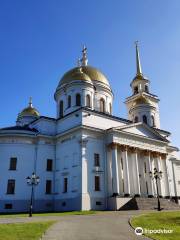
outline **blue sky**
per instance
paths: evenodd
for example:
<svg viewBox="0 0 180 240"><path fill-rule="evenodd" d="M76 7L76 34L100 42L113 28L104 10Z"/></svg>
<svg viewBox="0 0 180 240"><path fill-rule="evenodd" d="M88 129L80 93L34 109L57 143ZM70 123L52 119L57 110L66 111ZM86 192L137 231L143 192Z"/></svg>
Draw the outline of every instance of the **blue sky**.
<svg viewBox="0 0 180 240"><path fill-rule="evenodd" d="M55 103L53 95L60 78L67 70L75 66L78 58L81 54L82 45L87 44L89 64L98 68L108 77L115 96L113 111L114 115L126 117L126 108L123 102L127 96L131 95L130 83L135 74L135 54L134 41L139 39L141 60L143 72L151 81L151 92L158 95L161 100L160 105L161 128L172 132L172 139L174 144L180 147L180 45L180 0L170 0L99 0L65 0L0 0L0 80L1 84L0 103L1 108L0 127L14 125L17 115L28 103L29 96L33 96L33 103L42 115L55 117Z"/></svg>

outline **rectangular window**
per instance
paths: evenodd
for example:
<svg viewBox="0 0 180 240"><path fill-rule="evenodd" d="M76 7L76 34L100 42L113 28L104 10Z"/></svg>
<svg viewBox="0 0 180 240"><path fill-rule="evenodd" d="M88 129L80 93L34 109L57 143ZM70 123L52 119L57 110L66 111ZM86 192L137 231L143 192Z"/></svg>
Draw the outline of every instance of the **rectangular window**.
<svg viewBox="0 0 180 240"><path fill-rule="evenodd" d="M46 194L51 194L52 190L52 181L50 180L46 180Z"/></svg>
<svg viewBox="0 0 180 240"><path fill-rule="evenodd" d="M10 159L10 163L9 170L16 170L17 162L17 158L13 157L11 158Z"/></svg>
<svg viewBox="0 0 180 240"><path fill-rule="evenodd" d="M47 164L46 171L52 171L53 169L53 160L51 159L47 159Z"/></svg>
<svg viewBox="0 0 180 240"><path fill-rule="evenodd" d="M100 177L99 176L95 176L95 191L100 191Z"/></svg>
<svg viewBox="0 0 180 240"><path fill-rule="evenodd" d="M10 179L8 180L7 189L7 194L15 194L15 180L14 179Z"/></svg>
<svg viewBox="0 0 180 240"><path fill-rule="evenodd" d="M94 166L99 167L100 167L100 155L98 153L94 153Z"/></svg>
<svg viewBox="0 0 180 240"><path fill-rule="evenodd" d="M66 193L68 189L68 178L64 178L63 191L63 193Z"/></svg>
<svg viewBox="0 0 180 240"><path fill-rule="evenodd" d="M11 204L5 204L4 207L4 209L12 209L13 207L13 205Z"/></svg>

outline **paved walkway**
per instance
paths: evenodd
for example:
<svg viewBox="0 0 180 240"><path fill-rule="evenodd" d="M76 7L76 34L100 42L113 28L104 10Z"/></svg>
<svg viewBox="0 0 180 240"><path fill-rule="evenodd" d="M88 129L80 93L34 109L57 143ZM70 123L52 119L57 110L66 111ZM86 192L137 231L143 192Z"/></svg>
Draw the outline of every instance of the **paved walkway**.
<svg viewBox="0 0 180 240"><path fill-rule="evenodd" d="M119 212L102 212L97 214L83 215L56 216L34 216L31 218L24 217L10 218L0 218L0 224L15 223L22 223L54 220L58 223L53 224L42 237L42 240L137 240L137 239L141 240L149 239L142 236L137 236L134 231L131 227L128 222L131 217L147 212L148 211L121 211Z"/></svg>
<svg viewBox="0 0 180 240"><path fill-rule="evenodd" d="M124 212L110 212L93 215L70 216L62 217L57 223L50 227L41 240L124 240L149 239L142 236L137 236L134 231L130 226L128 222L131 217L138 214L143 213L138 211L134 212L130 211Z"/></svg>

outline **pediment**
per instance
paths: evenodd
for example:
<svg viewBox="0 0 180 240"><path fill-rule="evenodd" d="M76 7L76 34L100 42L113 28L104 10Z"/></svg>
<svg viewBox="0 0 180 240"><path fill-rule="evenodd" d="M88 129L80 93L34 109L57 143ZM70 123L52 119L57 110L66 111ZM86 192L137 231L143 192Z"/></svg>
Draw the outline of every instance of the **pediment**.
<svg viewBox="0 0 180 240"><path fill-rule="evenodd" d="M135 123L137 124L132 124L120 127L114 128L117 130L122 131L127 133L136 135L149 138L157 140L164 141L168 142L168 140L157 132L157 131L153 129L147 125L143 123Z"/></svg>

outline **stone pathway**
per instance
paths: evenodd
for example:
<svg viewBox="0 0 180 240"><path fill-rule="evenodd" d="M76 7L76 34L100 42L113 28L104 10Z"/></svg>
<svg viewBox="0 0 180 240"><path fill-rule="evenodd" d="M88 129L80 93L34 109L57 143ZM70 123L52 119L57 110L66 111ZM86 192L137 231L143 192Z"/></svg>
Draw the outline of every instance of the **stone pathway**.
<svg viewBox="0 0 180 240"><path fill-rule="evenodd" d="M137 240L137 239L141 240L149 239L142 236L137 236L132 228L128 222L131 217L150 211L121 211L119 212L101 212L97 214L83 215L54 216L34 216L31 218L26 217L8 218L0 218L0 224L15 223L23 223L54 220L58 223L53 224L42 237L42 240Z"/></svg>
<svg viewBox="0 0 180 240"><path fill-rule="evenodd" d="M131 217L138 214L143 213L138 211L134 212L130 211L124 212L110 212L102 213L94 215L69 216L61 218L58 222L51 226L42 238L42 240L124 240L149 239L142 236L137 236L134 231L131 227L128 222Z"/></svg>

